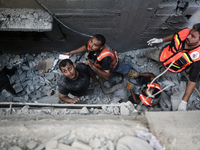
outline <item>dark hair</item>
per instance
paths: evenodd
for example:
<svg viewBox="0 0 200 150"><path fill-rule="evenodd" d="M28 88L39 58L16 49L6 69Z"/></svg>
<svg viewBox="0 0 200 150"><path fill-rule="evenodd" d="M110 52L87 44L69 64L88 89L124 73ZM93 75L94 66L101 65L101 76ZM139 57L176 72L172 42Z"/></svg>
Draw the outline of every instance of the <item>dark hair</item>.
<svg viewBox="0 0 200 150"><path fill-rule="evenodd" d="M161 90L159 90L156 88L155 87L152 93L152 95L153 95L160 91ZM159 98L161 94L160 92L159 94L155 95L155 98Z"/></svg>
<svg viewBox="0 0 200 150"><path fill-rule="evenodd" d="M155 94L160 91L156 88L152 88L154 89L152 93L153 96ZM149 96L144 92L143 91L144 90L148 88L149 87L144 87L142 91L143 96L144 94L147 98ZM159 98L161 94L160 92L159 94L155 95L155 98Z"/></svg>
<svg viewBox="0 0 200 150"><path fill-rule="evenodd" d="M196 23L198 24L194 24L192 29L198 32L200 36L200 23Z"/></svg>
<svg viewBox="0 0 200 150"><path fill-rule="evenodd" d="M65 67L67 64L68 63L72 65L73 65L73 62L69 59L65 59L63 60L59 63L59 67L61 71L61 67Z"/></svg>
<svg viewBox="0 0 200 150"><path fill-rule="evenodd" d="M100 34L96 34L92 37L94 37L99 41L101 41L101 46L104 46L106 42L106 40L104 36Z"/></svg>

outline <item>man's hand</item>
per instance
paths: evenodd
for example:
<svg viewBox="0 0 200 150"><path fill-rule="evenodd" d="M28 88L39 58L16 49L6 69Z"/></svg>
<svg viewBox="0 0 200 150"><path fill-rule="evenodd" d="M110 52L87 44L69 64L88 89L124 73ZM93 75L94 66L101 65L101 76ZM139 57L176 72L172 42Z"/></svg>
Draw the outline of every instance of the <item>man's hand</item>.
<svg viewBox="0 0 200 150"><path fill-rule="evenodd" d="M151 39L148 41L147 42L148 45L152 46L152 44L157 43L162 43L163 42L162 38L154 38L152 39Z"/></svg>
<svg viewBox="0 0 200 150"><path fill-rule="evenodd" d="M70 103L73 104L77 103L80 99L77 97L73 97L75 98L72 98Z"/></svg>
<svg viewBox="0 0 200 150"><path fill-rule="evenodd" d="M67 56L72 57L73 54L70 52L66 52L68 53L64 53L64 55L69 55Z"/></svg>
<svg viewBox="0 0 200 150"><path fill-rule="evenodd" d="M84 65L89 65L91 67L92 66L92 62L88 60L84 62L86 64Z"/></svg>
<svg viewBox="0 0 200 150"><path fill-rule="evenodd" d="M187 102L184 101L182 99L178 107L178 111L186 111L187 106Z"/></svg>

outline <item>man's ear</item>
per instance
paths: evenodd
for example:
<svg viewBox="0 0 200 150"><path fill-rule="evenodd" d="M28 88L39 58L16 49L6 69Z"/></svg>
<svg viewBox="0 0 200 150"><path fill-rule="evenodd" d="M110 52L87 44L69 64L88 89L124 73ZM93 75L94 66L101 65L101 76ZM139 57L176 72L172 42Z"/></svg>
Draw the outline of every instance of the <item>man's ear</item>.
<svg viewBox="0 0 200 150"><path fill-rule="evenodd" d="M101 50L103 50L105 46L101 46L100 49Z"/></svg>
<svg viewBox="0 0 200 150"><path fill-rule="evenodd" d="M73 65L76 69L76 64L74 63L73 64Z"/></svg>

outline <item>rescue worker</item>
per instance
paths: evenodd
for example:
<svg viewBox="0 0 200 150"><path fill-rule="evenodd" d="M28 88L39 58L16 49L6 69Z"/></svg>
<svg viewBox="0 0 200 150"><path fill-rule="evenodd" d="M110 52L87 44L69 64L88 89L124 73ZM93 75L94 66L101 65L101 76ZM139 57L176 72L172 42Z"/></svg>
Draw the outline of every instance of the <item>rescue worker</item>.
<svg viewBox="0 0 200 150"><path fill-rule="evenodd" d="M76 103L81 103L79 97L82 96L89 94L89 92L88 88L90 84L90 77L92 77L96 83L98 82L93 71L88 66L83 63L76 63L78 64L73 63L70 59L64 59L59 63L59 67L63 75L61 75L58 81L59 99L64 102L73 104ZM70 94L69 93L76 97L72 98L70 98L68 94Z"/></svg>
<svg viewBox="0 0 200 150"><path fill-rule="evenodd" d="M156 76L152 73L131 73L128 75L130 78L134 78L137 82L139 86L135 87L134 86L131 82L128 82L126 86L128 90L130 90L131 95L130 95L128 99L134 104L139 104L142 102L147 108L148 110L148 107L153 107L159 104L160 102L160 106L163 110L167 111L171 110L171 103L170 99L168 95L161 91L161 87L160 86L156 81L152 83L151 82L155 77ZM166 103L163 105L161 104Z"/></svg>
<svg viewBox="0 0 200 150"><path fill-rule="evenodd" d="M131 96L129 96L129 100L134 104L140 104L138 103L142 102L147 106L154 106L158 104L159 100L158 98L160 97L161 93L155 96L155 99L150 98L146 99L148 96L147 90L149 86L151 81L155 78L155 75L151 73L140 73L142 74L134 73L130 73L129 76L130 77L138 78L138 82L140 85L140 86L144 85L146 86L142 89L141 93L135 94L137 93L137 89L133 90L134 87L133 86L129 81L126 86L129 91L130 89ZM161 90L160 85L156 83L152 83L150 87L149 91L151 94L151 95L155 94ZM145 100L147 101L144 101Z"/></svg>
<svg viewBox="0 0 200 150"><path fill-rule="evenodd" d="M104 36L100 34L96 34L89 40L87 44L82 46L79 48L66 53L65 54L70 56L70 57L74 54L83 52L87 51L88 56L89 60L86 61L85 64L90 66L100 77L106 80L109 80L110 76L110 72L116 72L121 73L127 75L132 67L133 67L133 63L131 62L125 65L122 64L119 60L117 54L117 52L106 45L105 46L106 40Z"/></svg>
<svg viewBox="0 0 200 150"><path fill-rule="evenodd" d="M151 59L162 62L163 64L166 68L173 62L174 62L172 66L171 66L169 70L176 73L183 71L190 67L190 69L189 80L183 97L178 107L179 112L180 111L185 111L187 107L187 103L196 85L200 71L200 23L194 24L192 29L186 28L176 33L163 38L154 38L148 41L147 40L148 45L152 46L152 44L157 43L167 42L172 41L164 47L162 49L147 51L144 54L145 56Z"/></svg>

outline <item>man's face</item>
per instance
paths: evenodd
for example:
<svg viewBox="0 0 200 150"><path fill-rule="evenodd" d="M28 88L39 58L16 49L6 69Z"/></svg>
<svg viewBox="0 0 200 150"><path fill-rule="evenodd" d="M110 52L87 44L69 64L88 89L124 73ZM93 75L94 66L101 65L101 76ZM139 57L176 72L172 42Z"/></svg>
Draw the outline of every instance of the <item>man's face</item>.
<svg viewBox="0 0 200 150"><path fill-rule="evenodd" d="M193 46L191 47L198 46L200 43L200 41L199 36L200 38L199 32L196 31L192 29L188 35L186 39L186 44L189 46Z"/></svg>
<svg viewBox="0 0 200 150"><path fill-rule="evenodd" d="M95 38L97 37L93 37L91 40L89 47L89 51L98 51L102 49L104 47L102 46L101 45L101 41L99 41Z"/></svg>
<svg viewBox="0 0 200 150"><path fill-rule="evenodd" d="M72 65L68 63L67 64L65 67L61 67L61 72L67 77L72 80L76 80L78 76L78 72L76 68L75 69L75 64Z"/></svg>

